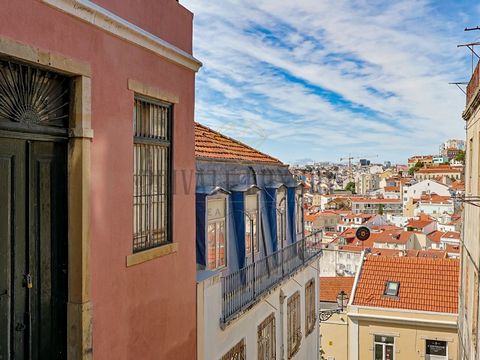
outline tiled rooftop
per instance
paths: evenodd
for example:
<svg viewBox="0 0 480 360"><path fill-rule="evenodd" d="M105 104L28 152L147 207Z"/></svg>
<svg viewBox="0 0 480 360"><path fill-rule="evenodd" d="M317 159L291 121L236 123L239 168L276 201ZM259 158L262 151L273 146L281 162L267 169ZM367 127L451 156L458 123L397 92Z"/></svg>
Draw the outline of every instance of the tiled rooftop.
<svg viewBox="0 0 480 360"><path fill-rule="evenodd" d="M365 306L391 308L450 313L457 313L458 300L458 287L459 261L455 259L439 259L419 257L386 257L369 255L366 258L362 266L353 304ZM384 295L385 286L387 281L400 282L398 297L392 297Z"/></svg>
<svg viewBox="0 0 480 360"><path fill-rule="evenodd" d="M353 198L350 200L354 203L382 203L380 204L393 203L398 204L402 201L398 199L374 198Z"/></svg>
<svg viewBox="0 0 480 360"><path fill-rule="evenodd" d="M281 161L269 155L263 153L251 147L236 140L219 133L199 123L195 123L195 156L198 158L206 158L231 161L237 161L267 164L284 165Z"/></svg>
<svg viewBox="0 0 480 360"><path fill-rule="evenodd" d="M431 241L435 243L440 243L442 237L445 233L441 231L436 230L432 232L428 234L427 233L427 238Z"/></svg>
<svg viewBox="0 0 480 360"><path fill-rule="evenodd" d="M416 173L421 173L419 174L428 173L461 173L462 171L462 169L456 168L451 168L453 167L448 168L434 167L429 167L431 168L426 168L418 170Z"/></svg>
<svg viewBox="0 0 480 360"><path fill-rule="evenodd" d="M425 216L420 216L420 218L418 219L410 219L406 225L406 227L409 227L418 229L422 229L424 228L433 222L435 221Z"/></svg>
<svg viewBox="0 0 480 360"><path fill-rule="evenodd" d="M320 301L327 302L336 302L338 293L343 290L347 295L348 298L351 293L354 281L354 277L320 277L319 283L320 287L319 291L320 291L319 297Z"/></svg>

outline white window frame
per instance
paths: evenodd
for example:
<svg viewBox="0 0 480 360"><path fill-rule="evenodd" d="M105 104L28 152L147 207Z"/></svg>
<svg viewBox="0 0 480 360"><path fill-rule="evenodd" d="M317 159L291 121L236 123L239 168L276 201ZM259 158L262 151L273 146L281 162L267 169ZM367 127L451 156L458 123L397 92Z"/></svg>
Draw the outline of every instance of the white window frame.
<svg viewBox="0 0 480 360"><path fill-rule="evenodd" d="M205 227L205 240L206 258L205 265L206 269L214 271L223 269L227 267L228 263L228 248L229 250L228 241L228 231L229 227L228 220L229 207L228 200L228 196L225 194L217 194L213 195L206 196ZM208 212L208 206L209 200L225 200L224 234L225 237L224 242L224 265L218 266L218 259L216 259L216 268L209 268L209 255L208 236L209 234L208 229L210 222L218 222L214 220L209 221ZM217 242L216 247L216 254L219 247Z"/></svg>
<svg viewBox="0 0 480 360"><path fill-rule="evenodd" d="M388 360L395 360L396 356L395 355L396 348L395 350L395 336L389 335L378 334L374 334L373 337L373 360L377 359L376 358L376 353L375 355L376 347L375 345L382 345L382 360L386 360L386 352L385 350L387 346L392 346L393 348L392 355L393 353L393 358ZM388 337L389 337L393 339L393 343L392 344L384 342L379 342L375 341L375 336Z"/></svg>
<svg viewBox="0 0 480 360"><path fill-rule="evenodd" d="M256 202L255 219L256 221L254 227L255 236L254 245L254 253L257 254L259 253L260 243L259 238L260 218L259 214L260 202L260 194L258 190L252 190L245 192L244 196L245 212L244 216L245 222L244 243L245 241L245 254L246 258L252 258L252 249L250 248L247 251L247 231L250 232L250 225L251 227L250 220L251 214L246 207L247 201L247 196L256 196L257 200ZM250 245L250 243L248 247L252 246Z"/></svg>
<svg viewBox="0 0 480 360"><path fill-rule="evenodd" d="M299 186L295 188L295 220L296 234L302 234L303 237L303 205L303 190L301 186Z"/></svg>
<svg viewBox="0 0 480 360"><path fill-rule="evenodd" d="M277 249L281 249L286 245L287 235L287 229L286 225L287 221L287 188L284 186L282 186L277 189L275 196L276 216L276 229L277 245ZM283 197L280 197L280 190L283 194ZM280 204L279 201L279 196L280 198Z"/></svg>

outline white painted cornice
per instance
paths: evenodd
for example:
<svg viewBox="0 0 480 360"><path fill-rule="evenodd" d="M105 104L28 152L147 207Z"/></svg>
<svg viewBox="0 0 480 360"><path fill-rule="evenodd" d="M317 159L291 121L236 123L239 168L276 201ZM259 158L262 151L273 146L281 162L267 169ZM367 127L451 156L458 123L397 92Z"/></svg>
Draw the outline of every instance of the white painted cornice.
<svg viewBox="0 0 480 360"><path fill-rule="evenodd" d="M40 0L44 3L50 6L79 19L117 37L148 50L172 62L197 72L202 65L201 62L188 53L132 23L118 16L89 0Z"/></svg>
<svg viewBox="0 0 480 360"><path fill-rule="evenodd" d="M438 320L417 318L400 317L371 314L350 313L350 311L347 315L349 318L359 320L367 320L384 323L396 324L400 324L418 326L422 326L442 328L446 328L457 329L457 322L455 321Z"/></svg>

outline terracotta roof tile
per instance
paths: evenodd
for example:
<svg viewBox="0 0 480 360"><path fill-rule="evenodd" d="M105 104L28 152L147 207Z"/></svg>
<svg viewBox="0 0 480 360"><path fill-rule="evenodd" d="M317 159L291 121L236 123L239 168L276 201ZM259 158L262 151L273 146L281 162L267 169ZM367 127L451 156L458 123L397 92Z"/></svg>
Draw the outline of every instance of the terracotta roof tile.
<svg viewBox="0 0 480 360"><path fill-rule="evenodd" d="M426 168L418 170L416 173L421 173L419 174L428 173L461 173L462 171L462 169L450 167L446 168L442 167L432 167L430 168Z"/></svg>
<svg viewBox="0 0 480 360"><path fill-rule="evenodd" d="M422 219L418 220L414 219L410 219L406 225L406 227L409 227L418 229L422 229L431 224L435 220L426 220Z"/></svg>
<svg viewBox="0 0 480 360"><path fill-rule="evenodd" d="M457 313L458 299L458 286L459 264L458 259L450 259L422 257L389 257L368 255L362 266L353 304L357 305L377 307L407 309L451 313ZM400 282L398 297L384 296L385 285L387 281Z"/></svg>
<svg viewBox="0 0 480 360"><path fill-rule="evenodd" d="M397 203L397 204L401 203L401 200L397 199L374 198L373 198L351 198L352 203L379 203L383 204L390 203Z"/></svg>
<svg viewBox="0 0 480 360"><path fill-rule="evenodd" d="M278 165L284 165L281 161L269 155L263 153L251 147L236 140L219 133L205 126L195 122L195 156L198 158L205 158L234 161L244 161L256 163L266 163Z"/></svg>
<svg viewBox="0 0 480 360"><path fill-rule="evenodd" d="M400 187L398 186L385 186L384 189L385 192L398 192L400 191Z"/></svg>
<svg viewBox="0 0 480 360"><path fill-rule="evenodd" d="M441 231L436 230L432 232L428 234L427 233L427 238L431 241L435 243L440 243L440 241L442 237L445 233Z"/></svg>
<svg viewBox="0 0 480 360"><path fill-rule="evenodd" d="M347 293L347 297L349 297L351 293L354 281L354 277L320 277L319 283L320 285L319 291L320 291L319 297L320 301L331 302L336 302L337 294L342 290Z"/></svg>

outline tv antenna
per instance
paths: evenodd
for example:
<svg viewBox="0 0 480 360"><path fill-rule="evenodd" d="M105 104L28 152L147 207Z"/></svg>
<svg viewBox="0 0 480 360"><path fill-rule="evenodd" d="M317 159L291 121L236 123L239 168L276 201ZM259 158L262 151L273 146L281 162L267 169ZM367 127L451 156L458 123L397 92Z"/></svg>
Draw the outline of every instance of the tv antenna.
<svg viewBox="0 0 480 360"><path fill-rule="evenodd" d="M451 85L456 85L460 91L461 91L466 95L467 95L466 91L459 85L464 85L464 86L468 85L468 82L449 82L451 83L447 83Z"/></svg>

